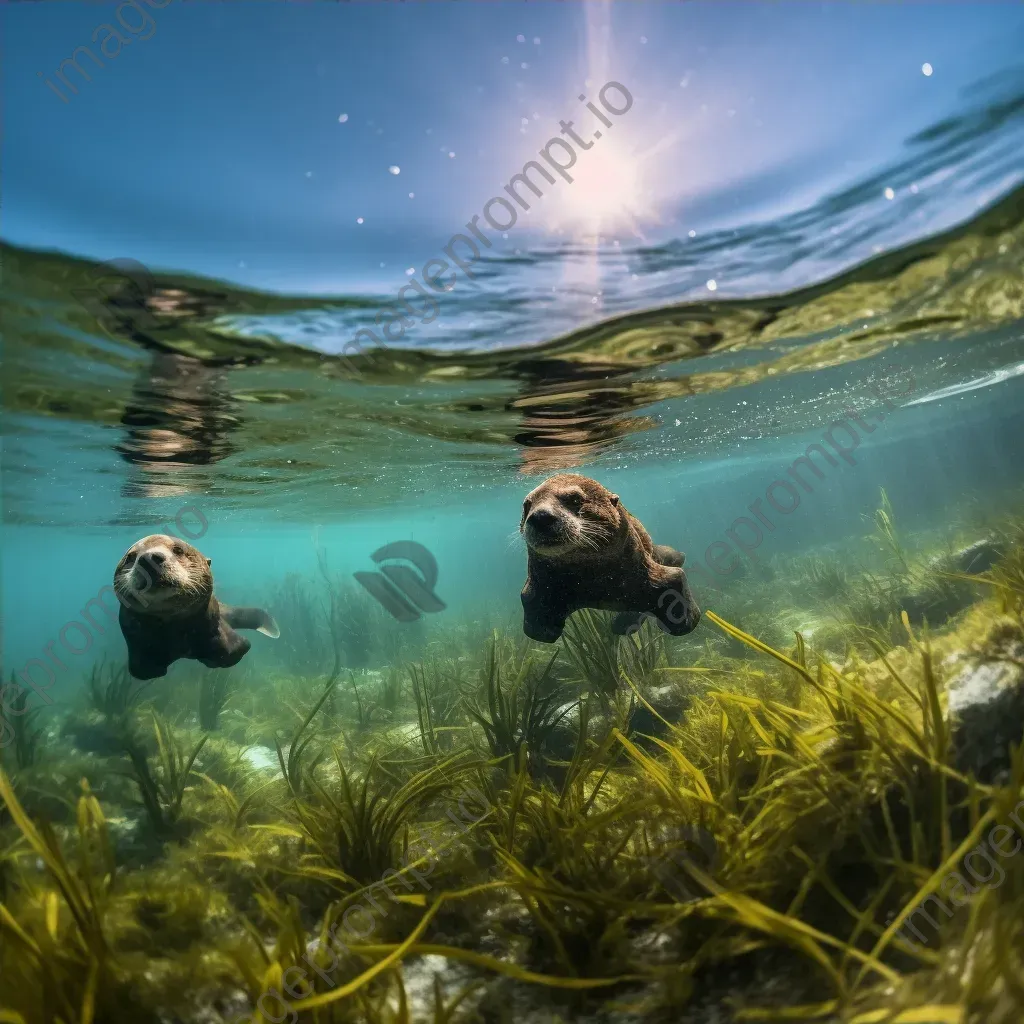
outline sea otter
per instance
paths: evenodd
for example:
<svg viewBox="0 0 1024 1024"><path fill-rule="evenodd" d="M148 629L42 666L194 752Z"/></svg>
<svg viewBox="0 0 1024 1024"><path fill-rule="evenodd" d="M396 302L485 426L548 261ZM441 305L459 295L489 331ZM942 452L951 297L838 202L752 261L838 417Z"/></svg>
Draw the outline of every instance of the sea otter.
<svg viewBox="0 0 1024 1024"><path fill-rule="evenodd" d="M190 544L169 535L150 535L133 544L121 559L114 573L114 589L120 603L119 622L129 651L129 674L142 680L164 676L170 664L181 658L194 659L213 669L236 665L251 647L250 641L236 633L235 629L253 629L275 638L280 635L275 621L264 609L250 607L230 607L219 602L214 594L210 560Z"/></svg>
<svg viewBox="0 0 1024 1024"><path fill-rule="evenodd" d="M666 545L654 545L643 526L624 507L617 496L593 479L577 474L558 474L545 481L525 498L520 529L528 548L528 576L521 595L524 611L524 633L532 639L551 644L560 637L569 614L584 607L617 612L611 630L620 635L636 630L647 615L653 616L671 635L686 635L699 623L700 611L690 591L683 568L684 555Z"/></svg>

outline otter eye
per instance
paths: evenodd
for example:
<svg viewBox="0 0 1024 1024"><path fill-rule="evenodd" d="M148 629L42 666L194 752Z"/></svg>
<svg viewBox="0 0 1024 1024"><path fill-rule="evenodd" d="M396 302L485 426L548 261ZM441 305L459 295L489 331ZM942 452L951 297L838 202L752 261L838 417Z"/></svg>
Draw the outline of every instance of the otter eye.
<svg viewBox="0 0 1024 1024"><path fill-rule="evenodd" d="M530 500L526 499L523 503L523 510L524 516L528 510L530 506Z"/></svg>
<svg viewBox="0 0 1024 1024"><path fill-rule="evenodd" d="M571 492L565 496L564 503L571 509L578 511L582 506L584 502L584 495L578 492Z"/></svg>
<svg viewBox="0 0 1024 1024"><path fill-rule="evenodd" d="M180 556L184 554L184 548L180 545L175 545L172 550L175 555Z"/></svg>

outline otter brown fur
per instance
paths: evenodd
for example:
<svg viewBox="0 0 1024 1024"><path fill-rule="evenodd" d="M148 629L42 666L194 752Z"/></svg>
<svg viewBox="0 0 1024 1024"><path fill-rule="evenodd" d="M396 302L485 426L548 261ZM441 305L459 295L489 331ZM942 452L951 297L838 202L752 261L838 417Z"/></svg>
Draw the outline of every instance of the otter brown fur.
<svg viewBox="0 0 1024 1024"><path fill-rule="evenodd" d="M254 629L276 638L280 633L272 617L261 608L231 607L220 603L214 595L211 561L190 544L169 535L150 535L133 544L121 559L114 573L114 589L120 603L119 622L128 647L130 675L141 680L164 676L171 663L182 658L198 660L209 668L222 668L236 665L251 647L250 641L236 633L235 629Z"/></svg>
<svg viewBox="0 0 1024 1024"><path fill-rule="evenodd" d="M524 633L532 639L552 644L561 636L567 617L577 609L592 608L617 612L612 624L613 633L625 634L639 627L645 615L653 616L668 633L682 636L696 628L701 613L690 591L683 568L684 555L669 546L654 544L641 523L626 510L617 496L591 478L577 474L557 474L532 491L524 501L520 530L528 546L528 576L521 595L524 612Z"/></svg>

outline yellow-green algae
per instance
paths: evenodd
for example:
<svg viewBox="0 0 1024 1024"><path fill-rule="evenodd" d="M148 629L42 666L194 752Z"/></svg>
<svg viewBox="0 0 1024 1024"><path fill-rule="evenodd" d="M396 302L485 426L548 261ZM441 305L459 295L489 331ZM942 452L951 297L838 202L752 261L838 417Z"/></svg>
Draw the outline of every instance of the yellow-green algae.
<svg viewBox="0 0 1024 1024"><path fill-rule="evenodd" d="M71 713L63 728L78 746L47 744L32 713L20 716L0 784L0 1022L300 1021L307 1022L766 1020L1010 1024L1024 1012L1024 856L1006 857L1001 884L981 885L919 942L910 941L905 920L997 825L1014 829L1024 778L1019 719L1005 749L991 749L991 732L950 712L950 694L984 666L998 666L1010 700L1024 680L1024 528L1003 528L996 561L982 573L963 573L951 551L905 552L884 498L875 526L885 565L863 573L826 554L765 571L710 606L701 632L679 642L650 629L616 642L594 612L577 616L555 656L510 634L466 630L381 673L341 670L299 678L249 671L242 696L209 672L137 691L119 670L98 668L91 681L91 708ZM325 939L350 912L374 905L373 932L331 953ZM783 572L831 614L801 615L779 597ZM275 765L260 767L245 747L255 740L274 748ZM442 968L430 988L421 984L424 963Z"/></svg>

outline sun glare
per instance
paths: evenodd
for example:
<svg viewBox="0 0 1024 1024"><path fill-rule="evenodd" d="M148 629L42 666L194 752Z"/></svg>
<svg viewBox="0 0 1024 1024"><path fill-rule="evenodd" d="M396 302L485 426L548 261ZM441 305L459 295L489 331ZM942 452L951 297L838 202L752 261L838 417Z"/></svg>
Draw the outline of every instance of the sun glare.
<svg viewBox="0 0 1024 1024"><path fill-rule="evenodd" d="M545 211L548 227L557 231L569 232L576 236L594 236L624 230L639 234L639 223L653 216L653 211L645 200L641 171L641 160L609 141L605 146L598 142L572 169L574 180L552 195Z"/></svg>

